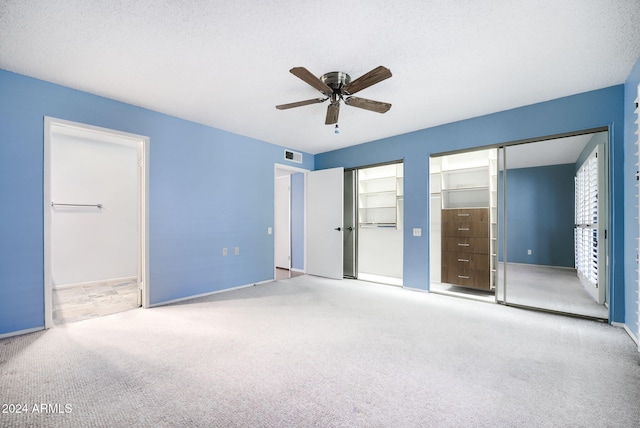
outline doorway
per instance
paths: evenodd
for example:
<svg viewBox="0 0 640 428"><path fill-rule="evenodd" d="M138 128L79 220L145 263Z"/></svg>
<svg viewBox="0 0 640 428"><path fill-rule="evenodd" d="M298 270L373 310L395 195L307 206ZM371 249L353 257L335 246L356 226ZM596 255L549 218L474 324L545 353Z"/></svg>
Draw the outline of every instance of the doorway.
<svg viewBox="0 0 640 428"><path fill-rule="evenodd" d="M44 213L45 329L57 324L92 318L142 306L149 307L148 266L147 192L148 138L140 136L47 117L45 121L44 152Z"/></svg>
<svg viewBox="0 0 640 428"><path fill-rule="evenodd" d="M489 156L489 174L478 173L477 165L466 165L470 168L451 168L451 164L463 157L482 157L486 149L431 157L431 232L430 253L431 291L445 294L596 319L607 319L608 267L606 231L608 199L608 176L607 163L608 131L603 131L508 145L494 149L496 155ZM451 222L444 214L446 205L457 204L459 195L467 194L462 205L448 207L470 211L464 215L476 215L469 210L475 208L472 193L481 189L482 205L488 207L486 224L481 218L482 231L472 231L477 223L458 220ZM482 288L469 283L469 273L459 270L480 262L488 277L482 276ZM591 195L589 210L591 221L579 220L580 203L578 197L581 191ZM598 276L590 285L580 281L581 258L588 258L591 276ZM585 190L579 187L579 176L585 165L591 165L590 178L582 181L596 185ZM464 251L451 258L452 247L444 246L452 238L448 235L468 234L473 232L473 236L456 238L455 249ZM456 276L459 280L451 279L451 268L454 264L459 268ZM479 237L482 242L481 252L476 245ZM581 257L580 246L588 247ZM593 222L594 206L598 209Z"/></svg>
<svg viewBox="0 0 640 428"><path fill-rule="evenodd" d="M306 271L305 240L306 240L305 205L306 170L285 165L276 164L274 175L274 227L273 231L274 237L274 279L278 280L291 278L296 276L303 275Z"/></svg>
<svg viewBox="0 0 640 428"><path fill-rule="evenodd" d="M345 170L344 177L344 262L343 277L399 286L403 286L403 266L404 170L402 160L390 163L361 167Z"/></svg>

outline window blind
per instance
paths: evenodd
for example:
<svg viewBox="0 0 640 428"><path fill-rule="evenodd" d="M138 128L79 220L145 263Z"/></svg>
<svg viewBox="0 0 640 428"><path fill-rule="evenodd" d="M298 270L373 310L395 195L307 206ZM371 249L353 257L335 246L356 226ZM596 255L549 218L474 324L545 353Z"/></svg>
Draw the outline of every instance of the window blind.
<svg viewBox="0 0 640 428"><path fill-rule="evenodd" d="M598 289L598 171L597 148L595 149L576 174L575 183L575 257L578 276L592 286Z"/></svg>

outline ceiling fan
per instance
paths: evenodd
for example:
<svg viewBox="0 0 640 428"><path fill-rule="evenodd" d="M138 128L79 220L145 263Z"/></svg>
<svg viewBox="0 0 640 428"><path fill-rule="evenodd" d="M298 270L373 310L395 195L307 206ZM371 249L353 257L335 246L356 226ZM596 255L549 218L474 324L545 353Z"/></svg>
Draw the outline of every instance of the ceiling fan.
<svg viewBox="0 0 640 428"><path fill-rule="evenodd" d="M347 105L352 106L380 113L385 113L391 108L391 104L352 96L354 94L392 76L391 71L383 66L379 66L351 82L350 76L346 73L337 71L324 74L319 78L315 76L304 67L293 67L290 72L322 93L325 98L316 98L287 104L277 105L277 109L281 110L324 102L330 100L325 121L327 125L337 124L341 100Z"/></svg>

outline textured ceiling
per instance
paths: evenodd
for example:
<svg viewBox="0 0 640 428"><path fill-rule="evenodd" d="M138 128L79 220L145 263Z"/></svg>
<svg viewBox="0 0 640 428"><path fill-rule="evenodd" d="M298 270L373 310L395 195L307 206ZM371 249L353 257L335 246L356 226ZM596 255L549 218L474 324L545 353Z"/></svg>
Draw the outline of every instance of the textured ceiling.
<svg viewBox="0 0 640 428"><path fill-rule="evenodd" d="M357 1L249 0L220 1L186 0L87 1L83 0L4 0L0 2L0 68L24 74L298 150L318 153L432 126L623 83L640 54L640 0L540 0L530 1L448 0ZM290 68L302 65L318 76L328 71L343 71L355 78L379 65L388 67L394 76L357 94L361 97L392 103L392 109L384 115L344 105L340 113L341 134L333 134L333 127L324 125L327 103L280 111L274 105L318 97L320 93L288 72Z"/></svg>
<svg viewBox="0 0 640 428"><path fill-rule="evenodd" d="M595 134L586 134L575 136L534 142L532 143L515 145L507 147L507 160L509 169L536 167L554 165L571 164L576 163L580 155L591 139ZM502 157L500 161L499 169L503 169Z"/></svg>

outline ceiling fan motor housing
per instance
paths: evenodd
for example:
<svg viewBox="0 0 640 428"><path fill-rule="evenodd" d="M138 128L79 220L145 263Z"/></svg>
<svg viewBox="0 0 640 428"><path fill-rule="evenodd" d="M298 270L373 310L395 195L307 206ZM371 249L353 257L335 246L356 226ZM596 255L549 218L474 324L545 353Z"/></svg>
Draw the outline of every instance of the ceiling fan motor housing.
<svg viewBox="0 0 640 428"><path fill-rule="evenodd" d="M342 88L347 85L351 82L351 77L346 73L338 71L334 72L330 72L325 74L320 77L320 80L328 86L333 89L334 93L340 93Z"/></svg>

